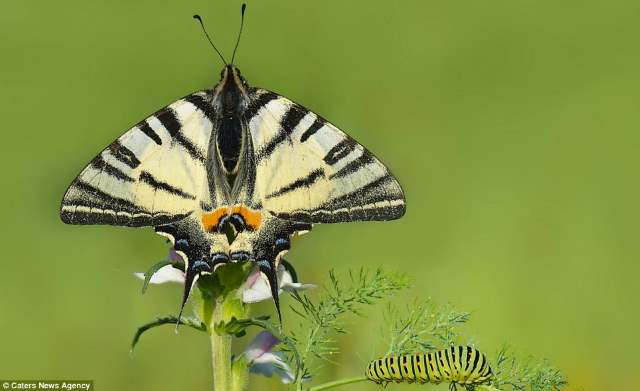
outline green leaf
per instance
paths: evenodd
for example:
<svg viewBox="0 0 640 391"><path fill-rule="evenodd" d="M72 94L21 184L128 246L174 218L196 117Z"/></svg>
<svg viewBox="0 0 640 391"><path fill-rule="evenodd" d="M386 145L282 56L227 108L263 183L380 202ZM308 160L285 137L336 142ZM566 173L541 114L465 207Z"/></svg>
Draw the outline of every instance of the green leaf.
<svg viewBox="0 0 640 391"><path fill-rule="evenodd" d="M140 338L143 333L153 328L163 325L167 324L180 325L184 325L195 329L201 331L206 331L206 325L199 320L194 318L190 318L182 317L179 319L175 316L169 315L171 316L159 317L155 320L145 324L139 327L136 332L132 341L131 348L131 354L139 341Z"/></svg>
<svg viewBox="0 0 640 391"><path fill-rule="evenodd" d="M432 350L466 342L460 340L459 328L469 321L471 315L469 312L459 311L448 305L438 305L429 299L425 300L415 300L404 309L399 309L396 303L389 303L384 313L385 325L388 329L389 341L387 355L407 354L418 351Z"/></svg>
<svg viewBox="0 0 640 391"><path fill-rule="evenodd" d="M501 388L508 386L514 390L547 391L557 391L567 386L567 381L563 374L546 360L537 360L532 357L521 357L517 355L507 346L503 346L498 352L497 357L493 363L492 368L494 372L493 386Z"/></svg>
<svg viewBox="0 0 640 391"><path fill-rule="evenodd" d="M225 297L231 294L236 294L236 291L243 286L253 266L252 262L244 262L242 263L230 263L224 264L216 268L216 272L211 275L203 275L198 280L198 284L199 288L208 292L214 297Z"/></svg>
<svg viewBox="0 0 640 391"><path fill-rule="evenodd" d="M243 337L246 333L246 328L252 326L256 326L264 328L265 323L269 318L269 316L260 316L255 318L239 319L232 317L230 321L226 322L222 321L214 325L214 332L219 335L231 334L237 337Z"/></svg>
<svg viewBox="0 0 640 391"><path fill-rule="evenodd" d="M167 259L158 262L150 267L144 274L145 278L143 284L142 291L143 295L146 291L151 278L158 270L165 266L174 264L173 263L173 262L167 258Z"/></svg>

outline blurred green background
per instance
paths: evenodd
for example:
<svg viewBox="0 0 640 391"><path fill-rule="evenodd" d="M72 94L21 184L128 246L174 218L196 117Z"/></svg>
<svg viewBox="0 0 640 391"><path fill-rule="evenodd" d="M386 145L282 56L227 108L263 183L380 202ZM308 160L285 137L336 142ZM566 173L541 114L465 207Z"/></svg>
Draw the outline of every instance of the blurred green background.
<svg viewBox="0 0 640 391"><path fill-rule="evenodd" d="M435 1L397 1L249 2L244 36L235 61L251 84L275 90L315 110L354 136L387 163L406 189L408 213L400 222L320 226L297 242L288 257L306 282L324 282L328 268L379 266L409 271L417 282L412 294L474 312L467 335L491 352L506 341L526 353L547 358L566 373L573 389L630 389L637 386L638 318L638 196L640 65L640 3L629 1ZM169 326L146 335L133 359L127 350L135 327L157 316L177 313L180 291L178 286L154 287L143 297L131 272L143 271L166 254L166 244L149 229L65 226L58 219L58 206L65 189L81 168L107 144L147 114L192 91L215 84L221 65L190 16L200 12L220 49L229 55L237 32L240 1L64 1L27 0L5 4L0 14L2 143L2 270L0 280L0 377L95 379L96 390L211 390L208 339L185 328L177 336ZM342 342L341 367L327 366L319 381L361 373L380 332L375 318L350 320L354 332ZM275 380L258 379L251 389L282 389ZM373 390L375 386L361 383L350 390ZM272 312L270 302L261 309Z"/></svg>

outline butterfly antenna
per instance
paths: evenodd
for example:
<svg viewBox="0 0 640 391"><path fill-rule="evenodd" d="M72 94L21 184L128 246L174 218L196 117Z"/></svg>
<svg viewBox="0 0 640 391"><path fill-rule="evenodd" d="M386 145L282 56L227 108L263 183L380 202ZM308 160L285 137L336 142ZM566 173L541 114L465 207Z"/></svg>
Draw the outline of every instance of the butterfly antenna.
<svg viewBox="0 0 640 391"><path fill-rule="evenodd" d="M201 17L197 14L192 17L197 20L198 20L201 26L204 33L210 44L219 56L225 65L227 65L228 64L220 52L213 43L203 23L203 21Z"/></svg>
<svg viewBox="0 0 640 391"><path fill-rule="evenodd" d="M237 39L232 56L232 58L231 65L232 63L233 65L235 56L240 40L243 29L244 20L244 16L246 8L246 3L243 3L241 7L241 23L240 28Z"/></svg>

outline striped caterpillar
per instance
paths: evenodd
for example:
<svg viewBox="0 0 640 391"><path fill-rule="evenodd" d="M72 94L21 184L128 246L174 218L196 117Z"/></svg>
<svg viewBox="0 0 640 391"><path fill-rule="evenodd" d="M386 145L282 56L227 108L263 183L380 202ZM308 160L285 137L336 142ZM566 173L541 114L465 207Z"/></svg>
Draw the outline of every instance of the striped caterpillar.
<svg viewBox="0 0 640 391"><path fill-rule="evenodd" d="M451 389L455 391L456 385L462 385L471 390L477 385L488 382L491 378L492 371L484 354L472 347L466 346L452 346L448 348L434 352L387 356L373 361L369 364L366 373L368 379L378 384L392 382L415 382L437 384L443 382L451 382Z"/></svg>

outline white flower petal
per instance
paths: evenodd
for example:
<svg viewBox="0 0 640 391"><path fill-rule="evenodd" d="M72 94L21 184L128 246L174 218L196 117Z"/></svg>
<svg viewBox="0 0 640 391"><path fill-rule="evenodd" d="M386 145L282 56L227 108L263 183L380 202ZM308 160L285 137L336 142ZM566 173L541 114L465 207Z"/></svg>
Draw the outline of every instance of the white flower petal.
<svg viewBox="0 0 640 391"><path fill-rule="evenodd" d="M268 377L270 377L275 374L284 384L288 384L294 381L294 375L289 366L277 354L271 353L266 353L257 360L252 363L250 367L250 373L259 374Z"/></svg>
<svg viewBox="0 0 640 391"><path fill-rule="evenodd" d="M170 282L179 283L184 284L185 280L185 273L171 265L166 265L156 271L152 276L149 283L154 284L160 284ZM145 273L134 273L135 276L143 280L145 279Z"/></svg>
<svg viewBox="0 0 640 391"><path fill-rule="evenodd" d="M248 303L253 303L269 299L271 298L271 293L270 288L267 277L258 271L256 276L252 273L247 281L252 283L245 285L245 288L242 293L242 298L243 302Z"/></svg>
<svg viewBox="0 0 640 391"><path fill-rule="evenodd" d="M275 375L279 377L282 382L286 384L290 383L294 381L294 376L288 364L276 353L270 352L280 341L268 331L263 331L255 336L245 351L244 355L249 365L251 373L258 374L268 377Z"/></svg>
<svg viewBox="0 0 640 391"><path fill-rule="evenodd" d="M280 264L277 271L280 288L284 285L293 283L293 277L283 264Z"/></svg>
<svg viewBox="0 0 640 391"><path fill-rule="evenodd" d="M273 298L272 297L270 287L267 277L256 267L249 276L245 285L242 295L243 302L248 303L253 303ZM277 271L278 275L279 288L279 295L284 291L288 291L288 292L307 289L316 287L312 284L308 284L294 283L291 273L281 264L280 264Z"/></svg>
<svg viewBox="0 0 640 391"><path fill-rule="evenodd" d="M257 360L262 356L267 353L271 351L273 347L279 343L280 341L268 331L263 331L258 333L250 343L244 353L246 358L249 362L253 362Z"/></svg>
<svg viewBox="0 0 640 391"><path fill-rule="evenodd" d="M287 364L284 361L278 354L269 352L266 352L250 363L256 363L260 364L269 363L274 364L274 365L283 367L287 369L289 368Z"/></svg>

